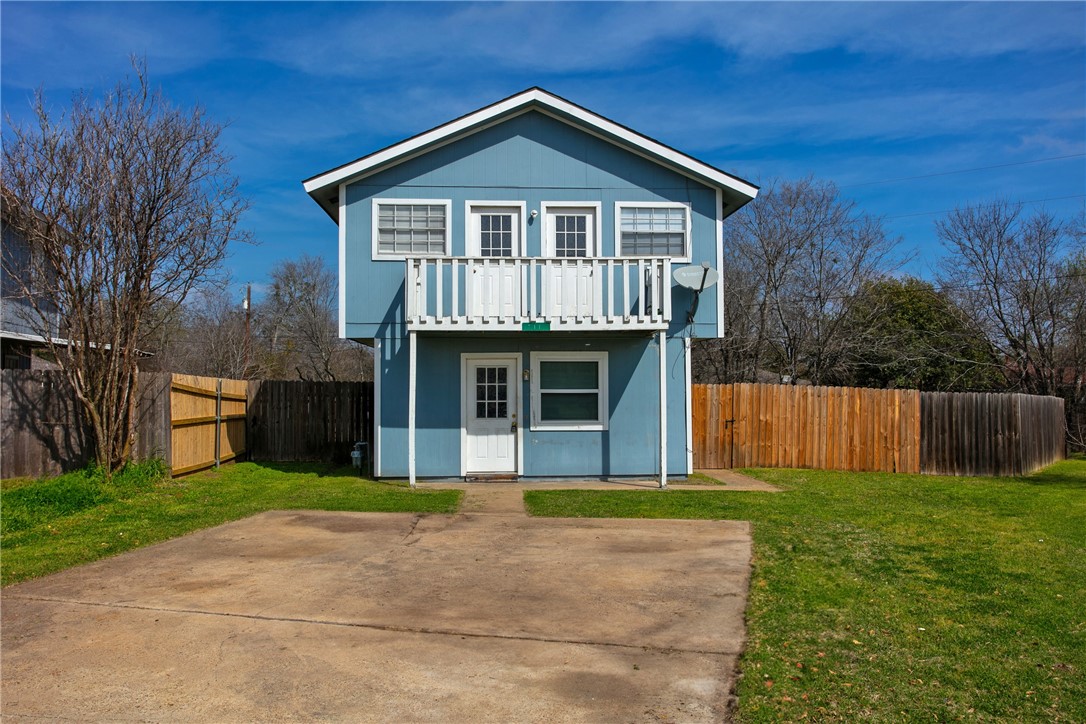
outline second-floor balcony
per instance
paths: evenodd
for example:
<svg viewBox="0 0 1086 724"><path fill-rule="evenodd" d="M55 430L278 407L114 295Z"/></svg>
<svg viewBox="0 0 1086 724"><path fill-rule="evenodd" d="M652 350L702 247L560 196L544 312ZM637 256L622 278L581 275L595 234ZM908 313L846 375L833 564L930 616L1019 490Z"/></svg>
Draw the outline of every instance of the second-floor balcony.
<svg viewBox="0 0 1086 724"><path fill-rule="evenodd" d="M489 331L550 330L559 331L602 330L666 330L671 320L671 258L582 258L450 257L410 257L406 261L405 292L406 321L410 330Z"/></svg>

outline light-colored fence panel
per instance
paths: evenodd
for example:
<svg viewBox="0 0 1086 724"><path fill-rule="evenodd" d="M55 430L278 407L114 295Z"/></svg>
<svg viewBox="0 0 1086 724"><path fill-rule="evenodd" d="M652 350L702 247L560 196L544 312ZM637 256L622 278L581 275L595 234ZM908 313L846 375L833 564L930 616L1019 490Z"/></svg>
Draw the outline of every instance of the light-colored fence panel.
<svg viewBox="0 0 1086 724"><path fill-rule="evenodd" d="M171 383L171 444L172 452L171 469L175 476L207 468L236 458L246 451L246 428L247 382L243 380L232 380L190 375L174 374Z"/></svg>

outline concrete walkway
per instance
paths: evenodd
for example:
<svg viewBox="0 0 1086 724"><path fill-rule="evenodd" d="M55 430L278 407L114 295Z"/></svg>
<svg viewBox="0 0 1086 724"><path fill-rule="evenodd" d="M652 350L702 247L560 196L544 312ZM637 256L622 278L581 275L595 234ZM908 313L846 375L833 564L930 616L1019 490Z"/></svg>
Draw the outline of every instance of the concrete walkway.
<svg viewBox="0 0 1086 724"><path fill-rule="evenodd" d="M588 481L582 480L525 480L513 482L490 482L432 481L418 482L418 487L424 489L453 489L462 490L466 493L460 510L464 513L521 516L527 515L523 502L523 493L527 490L566 490L570 489L619 491L624 490L659 491L658 481L645 479ZM696 490L712 492L746 491L779 492L780 488L756 479L728 470L697 471L718 481L720 485L705 484L669 483L668 490Z"/></svg>

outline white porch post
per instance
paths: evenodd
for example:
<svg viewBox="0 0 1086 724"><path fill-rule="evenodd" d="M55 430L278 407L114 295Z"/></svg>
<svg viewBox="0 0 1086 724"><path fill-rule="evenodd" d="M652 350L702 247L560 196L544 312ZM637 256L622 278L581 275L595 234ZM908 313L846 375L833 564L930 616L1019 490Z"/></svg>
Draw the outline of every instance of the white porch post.
<svg viewBox="0 0 1086 724"><path fill-rule="evenodd" d="M409 331L409 381L408 402L409 406L408 429L408 461L409 483L413 490L416 486L416 439L416 362L417 348L416 331Z"/></svg>
<svg viewBox="0 0 1086 724"><path fill-rule="evenodd" d="M659 333L659 408L660 434L660 466L659 487L665 490L667 486L667 420L666 397L666 331L662 329Z"/></svg>

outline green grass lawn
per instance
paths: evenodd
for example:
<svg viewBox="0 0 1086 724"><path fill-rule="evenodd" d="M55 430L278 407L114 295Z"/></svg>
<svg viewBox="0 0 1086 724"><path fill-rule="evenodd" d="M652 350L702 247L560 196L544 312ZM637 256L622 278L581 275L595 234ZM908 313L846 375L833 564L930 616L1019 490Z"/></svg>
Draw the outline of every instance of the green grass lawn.
<svg viewBox="0 0 1086 724"><path fill-rule="evenodd" d="M83 470L40 481L6 480L0 493L0 580L6 585L272 509L309 509L353 511L450 513L458 509L461 491L410 491L406 486L365 481L349 471L318 464L269 464L241 463L222 467L218 472L203 472L171 481L154 463L131 466L107 485L99 476Z"/></svg>
<svg viewBox="0 0 1086 724"><path fill-rule="evenodd" d="M755 552L748 616L749 647L742 660L738 715L744 721L850 720L907 721L919 720L1086 721L1086 459L1062 462L1026 479L962 478L788 470L744 471L783 488L781 493L705 491L528 491L525 500L532 515L559 516L737 519L753 521Z"/></svg>

